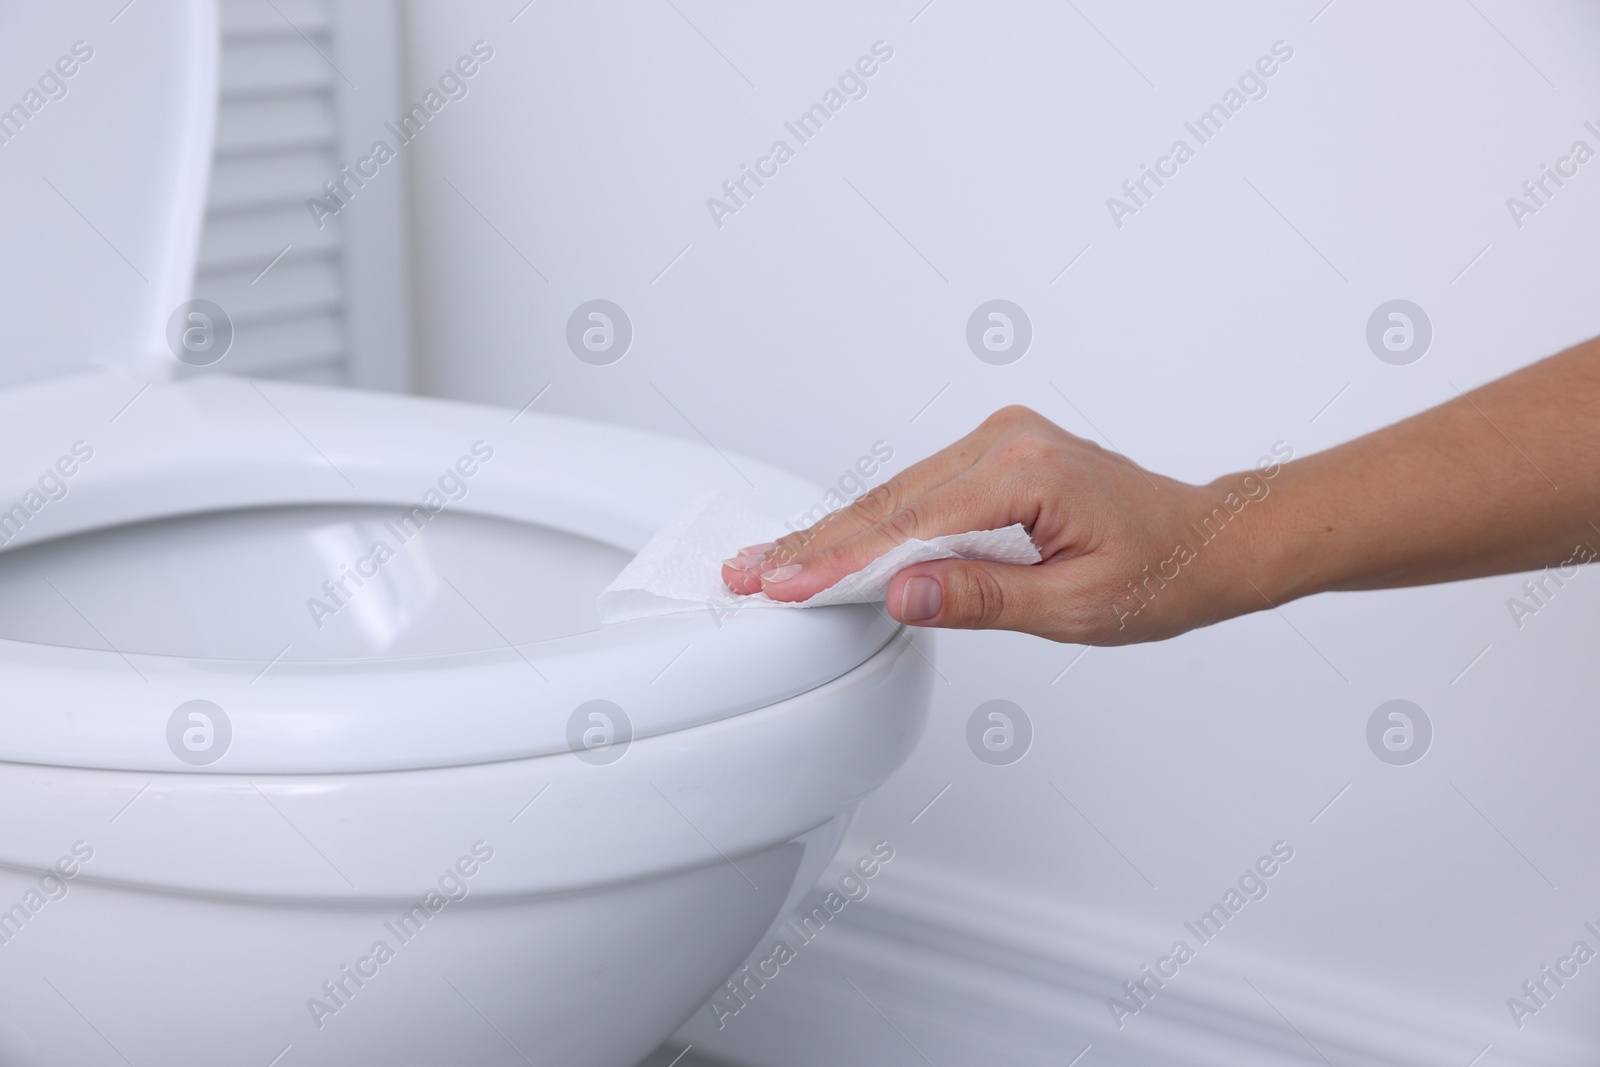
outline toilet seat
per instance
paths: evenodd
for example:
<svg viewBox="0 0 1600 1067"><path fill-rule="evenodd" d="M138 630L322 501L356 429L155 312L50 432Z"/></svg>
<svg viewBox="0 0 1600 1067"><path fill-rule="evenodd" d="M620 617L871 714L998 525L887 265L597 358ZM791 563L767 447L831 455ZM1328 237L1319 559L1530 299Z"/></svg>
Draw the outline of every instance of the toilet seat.
<svg viewBox="0 0 1600 1067"><path fill-rule="evenodd" d="M436 655L359 659L314 659L295 652L292 638L275 658L217 659L0 640L0 668L11 698L0 718L0 761L84 768L214 774L301 774L437 768L569 752L568 720L582 703L605 699L624 709L636 740L709 723L779 702L843 676L892 641L900 630L877 606L860 605L809 611L749 610L724 618L698 612L631 622L528 644ZM0 392L0 511L25 508L6 550L154 519L235 509L324 504L413 506L433 481L476 442L489 443L495 454L454 509L573 533L632 552L685 501L712 488L735 492L769 515L800 515L821 497L820 490L772 467L695 444L619 427L459 403L214 377L150 385L115 371L58 378ZM225 756L207 766L190 766L168 748L167 722L179 704L208 700L225 710L233 735ZM38 494L39 478L79 442L94 453L67 477L59 500Z"/></svg>

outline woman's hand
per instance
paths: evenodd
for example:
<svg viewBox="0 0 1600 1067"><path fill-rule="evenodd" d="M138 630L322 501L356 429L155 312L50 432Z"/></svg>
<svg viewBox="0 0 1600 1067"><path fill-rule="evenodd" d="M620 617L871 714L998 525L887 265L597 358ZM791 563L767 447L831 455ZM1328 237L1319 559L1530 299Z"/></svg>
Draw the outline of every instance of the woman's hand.
<svg viewBox="0 0 1600 1067"><path fill-rule="evenodd" d="M1066 432L1026 407L1008 407L994 414L972 433L810 527L768 545L753 546L725 563L722 578L735 593L765 592L776 601L804 601L906 540L1024 524L1044 559L1036 565L1018 566L955 559L916 564L898 573L888 589L887 608L897 621L920 626L1011 629L1074 643L1118 644L1163 638L1266 605L1249 584L1231 576L1235 561L1248 558L1250 539L1241 513L1267 495L1271 470L1197 487L1147 472L1125 458ZM1218 531L1204 541L1205 524Z"/></svg>

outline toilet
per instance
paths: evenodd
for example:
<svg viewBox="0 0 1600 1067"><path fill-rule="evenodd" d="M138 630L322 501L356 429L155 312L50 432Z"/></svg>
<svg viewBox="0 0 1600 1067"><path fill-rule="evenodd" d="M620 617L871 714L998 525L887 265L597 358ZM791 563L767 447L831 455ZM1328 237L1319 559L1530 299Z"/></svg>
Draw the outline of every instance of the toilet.
<svg viewBox="0 0 1600 1067"><path fill-rule="evenodd" d="M167 0L87 13L78 5L11 5L0 13L0 70L56 72L0 146L0 184L10 216L0 262L0 684L0 1067L278 1065L632 1067L697 1010L802 898L830 860L857 805L907 758L924 725L931 670L924 651L876 606L686 613L599 626L596 595L686 500L720 488L773 515L803 514L822 497L818 487L749 458L736 461L753 488L709 447L624 428L496 407L205 375L179 379L167 333L193 275L216 95L216 10L203 0Z"/></svg>

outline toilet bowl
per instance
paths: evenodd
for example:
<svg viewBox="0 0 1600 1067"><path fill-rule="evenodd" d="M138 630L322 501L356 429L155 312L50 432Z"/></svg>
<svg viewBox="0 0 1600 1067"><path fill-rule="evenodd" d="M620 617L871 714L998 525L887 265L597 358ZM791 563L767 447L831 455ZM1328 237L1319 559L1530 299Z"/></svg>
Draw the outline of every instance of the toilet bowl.
<svg viewBox="0 0 1600 1067"><path fill-rule="evenodd" d="M522 1063L630 1067L695 1011L818 877L861 800L906 758L923 725L931 669L922 650L876 606L686 613L599 627L594 600L602 587L683 502L708 489L734 490L770 514L801 514L821 497L816 487L758 462L648 433L511 409L211 376L170 381L164 330L191 276L215 75L215 11L198 0L132 7L79 64L72 93L34 114L6 150L0 185L13 205L72 188L71 164L120 167L112 202L40 206L0 250L0 276L10 289L0 327L0 410L0 934L0 1065L367 1064L400 1067ZM30 69L83 38L77 5L16 5L0 14L0 69ZM91 211L118 240L97 241Z"/></svg>

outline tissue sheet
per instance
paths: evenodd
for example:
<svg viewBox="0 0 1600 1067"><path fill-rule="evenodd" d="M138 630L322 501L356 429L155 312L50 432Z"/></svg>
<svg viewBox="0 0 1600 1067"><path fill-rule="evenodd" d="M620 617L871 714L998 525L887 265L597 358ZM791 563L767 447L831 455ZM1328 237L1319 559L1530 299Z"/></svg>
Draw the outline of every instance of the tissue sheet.
<svg viewBox="0 0 1600 1067"><path fill-rule="evenodd" d="M1041 557L1021 523L999 530L978 531L904 542L862 569L801 603L775 602L763 593L743 596L732 593L721 581L721 561L745 546L775 540L785 532L780 522L756 513L724 493L710 493L696 499L672 518L598 597L602 624L687 611L708 610L719 616L746 607L775 608L807 608L839 604L881 602L894 575L910 564L948 558L962 558L1021 565L1038 563Z"/></svg>

